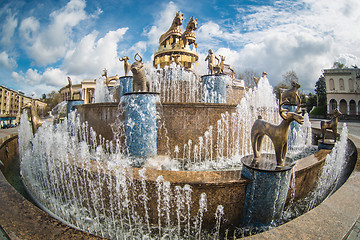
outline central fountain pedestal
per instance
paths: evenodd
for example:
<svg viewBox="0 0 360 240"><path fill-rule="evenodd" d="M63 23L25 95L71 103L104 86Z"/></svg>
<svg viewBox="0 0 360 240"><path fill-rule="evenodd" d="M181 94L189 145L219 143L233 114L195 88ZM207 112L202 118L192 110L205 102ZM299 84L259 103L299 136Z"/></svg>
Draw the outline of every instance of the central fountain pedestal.
<svg viewBox="0 0 360 240"><path fill-rule="evenodd" d="M205 75L201 77L202 85L202 101L205 103L226 103L226 75Z"/></svg>
<svg viewBox="0 0 360 240"><path fill-rule="evenodd" d="M247 187L242 221L245 226L251 226L258 228L268 227L275 223L280 219L286 200L291 177L291 170L295 164L282 167L276 166L275 155L271 154L262 154L261 159L259 160L254 160L252 155L246 156L242 159L243 166L242 171L242 175L252 181ZM269 158L273 158L273 161L269 161Z"/></svg>
<svg viewBox="0 0 360 240"><path fill-rule="evenodd" d="M131 76L123 76L119 78L120 84L120 90L119 88L120 94L120 99L124 94L128 93L131 93L132 91L133 86L132 85L133 77Z"/></svg>
<svg viewBox="0 0 360 240"><path fill-rule="evenodd" d="M146 92L138 92L134 93L125 93L122 99L124 104L125 118L125 123L126 145L128 155L133 158L132 167L141 167L145 162L147 158L157 155L157 117L156 104L159 100L158 93Z"/></svg>

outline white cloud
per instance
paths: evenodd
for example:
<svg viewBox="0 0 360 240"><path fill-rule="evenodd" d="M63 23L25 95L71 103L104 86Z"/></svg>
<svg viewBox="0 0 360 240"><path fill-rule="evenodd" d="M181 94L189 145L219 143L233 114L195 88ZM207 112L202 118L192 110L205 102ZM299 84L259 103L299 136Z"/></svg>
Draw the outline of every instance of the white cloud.
<svg viewBox="0 0 360 240"><path fill-rule="evenodd" d="M7 69L12 69L16 67L17 65L16 61L14 59L10 58L8 54L4 51L0 53L0 66L2 66L6 68Z"/></svg>
<svg viewBox="0 0 360 240"><path fill-rule="evenodd" d="M239 14L230 27L219 22L210 21L203 24L198 31L197 36L200 51L204 53L211 47L217 54L226 55L226 60L234 69L242 71L249 69L259 72L268 71L271 84L275 85L282 80L282 76L286 71L294 70L300 78L302 88L308 90L313 89L322 69L331 67L333 62L339 59L348 66L359 64L360 49L355 47L360 40L360 31L355 31L359 28L360 16L360 3L355 0L349 0L346 5L342 1L310 0L295 2L291 1L279 0L272 6L249 7L248 9L239 9Z"/></svg>
<svg viewBox="0 0 360 240"><path fill-rule="evenodd" d="M43 74L41 78L41 82L46 84L49 85L57 87L62 87L66 85L67 83L67 76L64 71L61 70L57 68L47 68Z"/></svg>
<svg viewBox="0 0 360 240"><path fill-rule="evenodd" d="M81 74L85 74L89 77L93 77L95 78L100 77L104 68L108 69L109 76L112 75L119 74L121 67L117 54L118 42L122 39L128 28L120 28L115 31L110 31L102 38L96 41L98 33L94 32L84 37L76 47L67 53L64 60L63 69L67 71L70 74L78 75Z"/></svg>
<svg viewBox="0 0 360 240"><path fill-rule="evenodd" d="M28 17L21 22L20 29L20 33L23 37L25 41L25 49L29 57L35 60L36 63L42 66L53 63L64 57L68 48L72 46L73 42L71 38L73 28L79 24L83 20L89 18L84 9L86 5L84 0L72 0L64 7L51 13L50 16L51 23L45 28L40 28L40 24L38 20L33 17Z"/></svg>
<svg viewBox="0 0 360 240"><path fill-rule="evenodd" d="M10 45L10 44L16 28L18 24L18 20L15 17L15 15L9 14L6 19L2 26L1 33L1 38L0 42L5 45Z"/></svg>
<svg viewBox="0 0 360 240"><path fill-rule="evenodd" d="M201 26L198 31L197 34L198 38L202 40L202 41L211 40L215 37L222 37L223 32L220 28L219 24L209 21Z"/></svg>
<svg viewBox="0 0 360 240"><path fill-rule="evenodd" d="M161 10L156 14L155 19L156 19L153 26L148 30L144 30L143 34L148 37L149 41L147 42L151 45L153 45L157 46L159 42L158 42L161 35L167 31L171 25L176 13L179 9L177 5L174 2L170 1L165 7L163 10Z"/></svg>
<svg viewBox="0 0 360 240"><path fill-rule="evenodd" d="M21 23L19 28L20 34L20 38L24 40L26 42L30 44L31 44L35 41L35 37L38 33L39 27L40 29L40 24L38 20L33 17L27 17L29 18L25 18Z"/></svg>
<svg viewBox="0 0 360 240"><path fill-rule="evenodd" d="M132 55L136 55L134 54L138 53L141 55L142 55L142 53L146 51L148 43L144 41L140 41L138 42L132 46L129 50L125 49L127 50L123 51L128 53L130 51L131 53L135 53ZM131 60L130 56L129 57Z"/></svg>
<svg viewBox="0 0 360 240"><path fill-rule="evenodd" d="M16 82L20 83L25 81L25 79L23 75L18 73L19 72L12 72L11 74L12 80L13 78Z"/></svg>
<svg viewBox="0 0 360 240"><path fill-rule="evenodd" d="M21 83L29 85L34 87L42 84L57 89L66 85L67 83L66 76L67 76L65 72L57 68L53 68L49 67L42 73L41 73L36 69L29 68L24 74L21 70L18 74L18 72L12 72L12 78L16 80L19 83Z"/></svg>

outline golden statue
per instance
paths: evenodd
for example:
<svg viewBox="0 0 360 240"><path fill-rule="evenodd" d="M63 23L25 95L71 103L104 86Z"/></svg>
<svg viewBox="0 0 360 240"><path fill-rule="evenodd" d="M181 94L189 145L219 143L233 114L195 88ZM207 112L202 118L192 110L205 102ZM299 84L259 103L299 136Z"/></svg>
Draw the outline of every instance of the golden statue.
<svg viewBox="0 0 360 240"><path fill-rule="evenodd" d="M114 76L110 77L109 78L107 74L107 70L105 67L103 71L105 72L100 76L105 76L106 80L106 86L108 86L111 81L115 81L119 79L118 75L117 74Z"/></svg>
<svg viewBox="0 0 360 240"><path fill-rule="evenodd" d="M133 92L151 92L152 90L152 84L151 80L147 79L145 74L144 67L144 63L142 62L142 58L137 52L134 57L135 61L136 60L131 66L131 70L133 74ZM139 60L135 58L138 56L140 58Z"/></svg>
<svg viewBox="0 0 360 240"><path fill-rule="evenodd" d="M32 101L25 105L22 109L23 110L27 109L27 114L29 119L31 122L31 123L33 134L35 134L40 126L46 121L44 120L39 117L37 112L35 108L35 103L32 99Z"/></svg>
<svg viewBox="0 0 360 240"><path fill-rule="evenodd" d="M253 77L254 82L256 86L257 87L260 80L260 78L258 77ZM263 78L267 75L269 75L265 72L262 73L262 78Z"/></svg>
<svg viewBox="0 0 360 240"><path fill-rule="evenodd" d="M160 45L164 44L165 41L170 39L171 37L173 38L171 43L177 42L176 41L176 40L181 38L181 30L180 26L182 25L183 19L183 14L180 13L180 11L178 11L168 31L160 36L159 43Z"/></svg>
<svg viewBox="0 0 360 240"><path fill-rule="evenodd" d="M217 65L214 68L214 73L217 74L224 74L224 65L225 57L221 55L219 55L220 59L220 62L218 58L216 58L218 61Z"/></svg>
<svg viewBox="0 0 360 240"><path fill-rule="evenodd" d="M291 87L288 89L280 89L280 101L288 100L290 103L294 103L298 106L300 106L301 102L301 99L298 90L301 86L300 84L295 81L291 81ZM292 102L289 100L293 100Z"/></svg>
<svg viewBox="0 0 360 240"><path fill-rule="evenodd" d="M192 69L194 64L197 65L198 57L196 50L197 48L195 32L194 32L197 28L197 19L191 17L183 34L181 31L181 27L183 20L183 15L179 10L175 16L171 25L168 31L160 36L158 50L154 54L153 66L156 68L158 67L163 68L170 65L172 62L176 62L178 64L182 66L186 69ZM176 57L179 55L181 57Z"/></svg>
<svg viewBox="0 0 360 240"><path fill-rule="evenodd" d="M218 62L219 61L218 57L213 54L213 50L211 49L208 50L208 55L205 59L205 61L208 61L208 74L212 75L213 73L214 75L214 68L218 65L215 62L215 58Z"/></svg>
<svg viewBox="0 0 360 240"><path fill-rule="evenodd" d="M185 47L192 44L196 44L194 45L197 46L195 32L194 32L197 28L197 19L194 19L194 16L192 16L189 21L187 25L186 29L182 35L182 39L184 46Z"/></svg>
<svg viewBox="0 0 360 240"><path fill-rule="evenodd" d="M129 71L130 71L131 65L128 61L129 60L128 56L124 56L123 58L119 58L119 61L124 61L124 69L125 75L126 77Z"/></svg>
<svg viewBox="0 0 360 240"><path fill-rule="evenodd" d="M182 66L181 61L180 62L181 55L179 54L173 54L175 55L171 55L171 62L175 62L177 64L175 65Z"/></svg>
<svg viewBox="0 0 360 240"><path fill-rule="evenodd" d="M70 96L70 100L73 100L73 91L71 78L69 76L67 77L68 83L68 84L69 85L65 86L69 88Z"/></svg>
<svg viewBox="0 0 360 240"><path fill-rule="evenodd" d="M338 117L342 115L342 113L337 109L335 109L333 113L333 116L331 120L329 121L322 120L320 124L321 126L321 134L323 142L324 144L325 142L325 137L326 131L327 129L331 129L333 133L334 137L334 142L336 142L337 138L337 133Z"/></svg>
<svg viewBox="0 0 360 240"><path fill-rule="evenodd" d="M290 123L294 120L300 124L304 124L304 118L301 114L301 111L295 112L291 112L287 109L283 109L282 107L287 101L279 103L279 113L283 120L279 125L274 125L263 120L260 116L254 123L251 130L251 141L254 154L254 160L260 160L261 156L260 152L263 139L266 134L269 137L273 143L275 149L275 153L277 164L277 166L284 166L288 143L288 134ZM300 108L298 106L297 110Z"/></svg>

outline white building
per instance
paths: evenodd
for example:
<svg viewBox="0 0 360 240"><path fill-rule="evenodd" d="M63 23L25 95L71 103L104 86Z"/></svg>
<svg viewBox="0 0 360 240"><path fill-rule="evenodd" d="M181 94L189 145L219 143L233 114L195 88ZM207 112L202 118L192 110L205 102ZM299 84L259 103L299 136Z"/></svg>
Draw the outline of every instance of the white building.
<svg viewBox="0 0 360 240"><path fill-rule="evenodd" d="M332 114L334 109L339 108L340 112L344 115L353 116L360 115L360 69L356 68L346 68L344 69L324 69L324 75L326 84L327 106L327 113Z"/></svg>

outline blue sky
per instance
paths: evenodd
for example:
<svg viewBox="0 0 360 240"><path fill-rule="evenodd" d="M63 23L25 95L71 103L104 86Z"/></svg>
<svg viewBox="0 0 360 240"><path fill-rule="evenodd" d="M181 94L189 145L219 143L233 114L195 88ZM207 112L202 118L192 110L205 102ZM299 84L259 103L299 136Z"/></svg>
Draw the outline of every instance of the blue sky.
<svg viewBox="0 0 360 240"><path fill-rule="evenodd" d="M298 1L294 0L260 1L205 1L201 0L165 1L133 1L129 0L115 1L53 0L43 1L1 0L0 8L0 83L15 90L20 90L29 95L34 93L38 96L59 89L67 84L66 76L70 76L76 84L85 79L94 79L100 77L104 68L108 69L109 75L123 75L123 64L118 61L118 57L128 55L132 63L134 54L138 51L143 57L144 61L151 65L153 53L158 44L159 36L169 28L176 12L180 10L184 15L183 31L192 15L198 19L197 39L199 58L199 67L196 71L201 74L207 74L205 58L209 47L218 55L224 55L228 64L239 73L249 70L259 73L266 71L271 84L276 85L287 71L293 70L297 73L304 92L312 91L322 69L331 67L334 61L340 61L348 66L360 64L360 30L360 2L356 0L310 0Z"/></svg>

